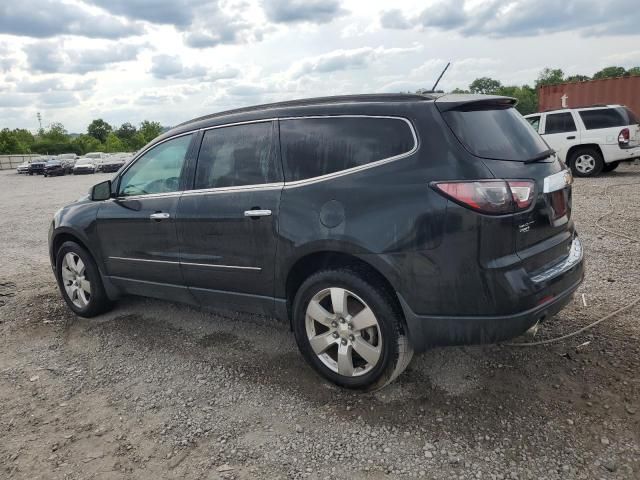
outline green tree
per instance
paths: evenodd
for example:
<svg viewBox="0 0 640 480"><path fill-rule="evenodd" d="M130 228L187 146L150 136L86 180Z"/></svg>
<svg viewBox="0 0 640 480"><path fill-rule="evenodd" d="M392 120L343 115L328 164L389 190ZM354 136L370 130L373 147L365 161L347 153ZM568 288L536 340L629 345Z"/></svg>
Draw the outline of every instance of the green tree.
<svg viewBox="0 0 640 480"><path fill-rule="evenodd" d="M552 85L562 83L564 82L564 73L562 69L556 69L544 68L540 73L535 83L535 87L536 89L544 85Z"/></svg>
<svg viewBox="0 0 640 480"><path fill-rule="evenodd" d="M121 152L126 150L125 145L121 138L117 134L113 133L109 133L104 144L104 151L109 152Z"/></svg>
<svg viewBox="0 0 640 480"><path fill-rule="evenodd" d="M71 144L74 152L80 155L90 152L100 151L103 150L103 144L98 140L92 136L83 134L72 140Z"/></svg>
<svg viewBox="0 0 640 480"><path fill-rule="evenodd" d="M5 128L0 131L0 154L5 154L26 153L24 152L19 152L19 144L17 139L13 132L7 128Z"/></svg>
<svg viewBox="0 0 640 480"><path fill-rule="evenodd" d="M64 126L60 123L51 123L48 129L44 130L39 136L43 139L59 143L69 142L67 131Z"/></svg>
<svg viewBox="0 0 640 480"><path fill-rule="evenodd" d="M144 142L140 147L149 142L158 136L162 133L163 129L160 123L152 121L145 120L140 124L139 131L142 135Z"/></svg>
<svg viewBox="0 0 640 480"><path fill-rule="evenodd" d="M624 67L614 66L610 66L604 68L593 75L593 79L614 78L618 77L625 76L627 72Z"/></svg>
<svg viewBox="0 0 640 480"><path fill-rule="evenodd" d="M631 76L636 76L640 75L640 67L636 66L637 67L633 67L627 70L627 74Z"/></svg>
<svg viewBox="0 0 640 480"><path fill-rule="evenodd" d="M31 147L34 142L34 137L27 129L18 129L10 130L6 128L0 131L0 154L22 154L31 152Z"/></svg>
<svg viewBox="0 0 640 480"><path fill-rule="evenodd" d="M502 87L496 91L496 94L516 98L518 101L516 108L522 115L538 112L538 99L536 90L526 84L522 86L506 86Z"/></svg>
<svg viewBox="0 0 640 480"><path fill-rule="evenodd" d="M468 94L471 92L468 90L462 89L458 87L451 91L450 93L455 94Z"/></svg>
<svg viewBox="0 0 640 480"><path fill-rule="evenodd" d="M498 89L502 87L502 85L500 81L487 77L476 78L469 86L470 93L479 94L495 94Z"/></svg>
<svg viewBox="0 0 640 480"><path fill-rule="evenodd" d="M113 132L113 128L108 123L101 119L97 119L92 121L89 125L87 130L88 134L102 143L104 143L109 133Z"/></svg>
<svg viewBox="0 0 640 480"><path fill-rule="evenodd" d="M567 77L565 80L567 82L580 82L587 81L591 80L591 77L585 75L579 74L575 74L577 75L572 75Z"/></svg>

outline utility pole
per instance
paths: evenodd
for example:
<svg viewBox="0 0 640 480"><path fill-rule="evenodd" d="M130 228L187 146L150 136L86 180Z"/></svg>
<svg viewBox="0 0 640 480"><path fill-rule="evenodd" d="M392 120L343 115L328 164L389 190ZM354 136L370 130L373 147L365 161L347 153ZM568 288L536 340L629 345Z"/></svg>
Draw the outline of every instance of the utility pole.
<svg viewBox="0 0 640 480"><path fill-rule="evenodd" d="M39 123L39 131L43 130L42 129L42 120L41 113L39 112L37 112L37 119Z"/></svg>

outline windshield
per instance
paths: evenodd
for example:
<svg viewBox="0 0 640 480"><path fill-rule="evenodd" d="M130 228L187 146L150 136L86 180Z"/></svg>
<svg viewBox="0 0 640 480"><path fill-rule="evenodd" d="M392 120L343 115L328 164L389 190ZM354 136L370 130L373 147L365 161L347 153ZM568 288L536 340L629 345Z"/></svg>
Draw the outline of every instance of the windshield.
<svg viewBox="0 0 640 480"><path fill-rule="evenodd" d="M76 163L76 165L81 165L90 164L93 162L90 159L86 158L84 159L79 159Z"/></svg>
<svg viewBox="0 0 640 480"><path fill-rule="evenodd" d="M540 136L515 108L498 108L491 106L490 108L446 111L442 115L454 134L469 152L476 156L491 159L514 161L526 161L550 149Z"/></svg>

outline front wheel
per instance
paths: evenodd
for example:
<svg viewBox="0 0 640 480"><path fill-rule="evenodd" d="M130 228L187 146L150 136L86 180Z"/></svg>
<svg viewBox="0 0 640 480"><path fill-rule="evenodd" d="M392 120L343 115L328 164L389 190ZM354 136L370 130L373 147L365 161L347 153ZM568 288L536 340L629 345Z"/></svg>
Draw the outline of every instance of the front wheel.
<svg viewBox="0 0 640 480"><path fill-rule="evenodd" d="M72 241L67 241L59 248L56 258L56 277L63 297L70 309L79 316L88 317L93 317L110 309L112 305L105 292L100 274L93 258L83 247Z"/></svg>
<svg viewBox="0 0 640 480"><path fill-rule="evenodd" d="M381 388L395 379L409 365L413 352L401 324L399 311L394 305L392 296L384 287L368 281L353 269L323 270L308 278L301 286L296 296L293 311L294 332L298 346L306 361L325 378L342 387L369 391Z"/></svg>
<svg viewBox="0 0 640 480"><path fill-rule="evenodd" d="M579 177L594 177L600 174L604 166L602 156L599 151L591 148L582 148L575 151L568 162L574 176Z"/></svg>

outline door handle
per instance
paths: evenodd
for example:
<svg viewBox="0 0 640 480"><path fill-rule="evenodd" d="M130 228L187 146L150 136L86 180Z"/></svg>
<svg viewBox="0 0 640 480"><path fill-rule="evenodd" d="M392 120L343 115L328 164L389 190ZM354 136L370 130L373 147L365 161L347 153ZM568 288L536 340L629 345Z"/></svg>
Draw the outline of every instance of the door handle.
<svg viewBox="0 0 640 480"><path fill-rule="evenodd" d="M253 209L251 210L247 210L244 212L244 216L247 217L254 217L252 218L258 217L271 216L273 211L269 210L257 209Z"/></svg>
<svg viewBox="0 0 640 480"><path fill-rule="evenodd" d="M169 213L161 212L157 212L152 214L149 216L150 219L158 221L170 218L170 214Z"/></svg>
<svg viewBox="0 0 640 480"><path fill-rule="evenodd" d="M576 139L576 136L574 135L570 136L568 136L565 138L571 140Z"/></svg>

